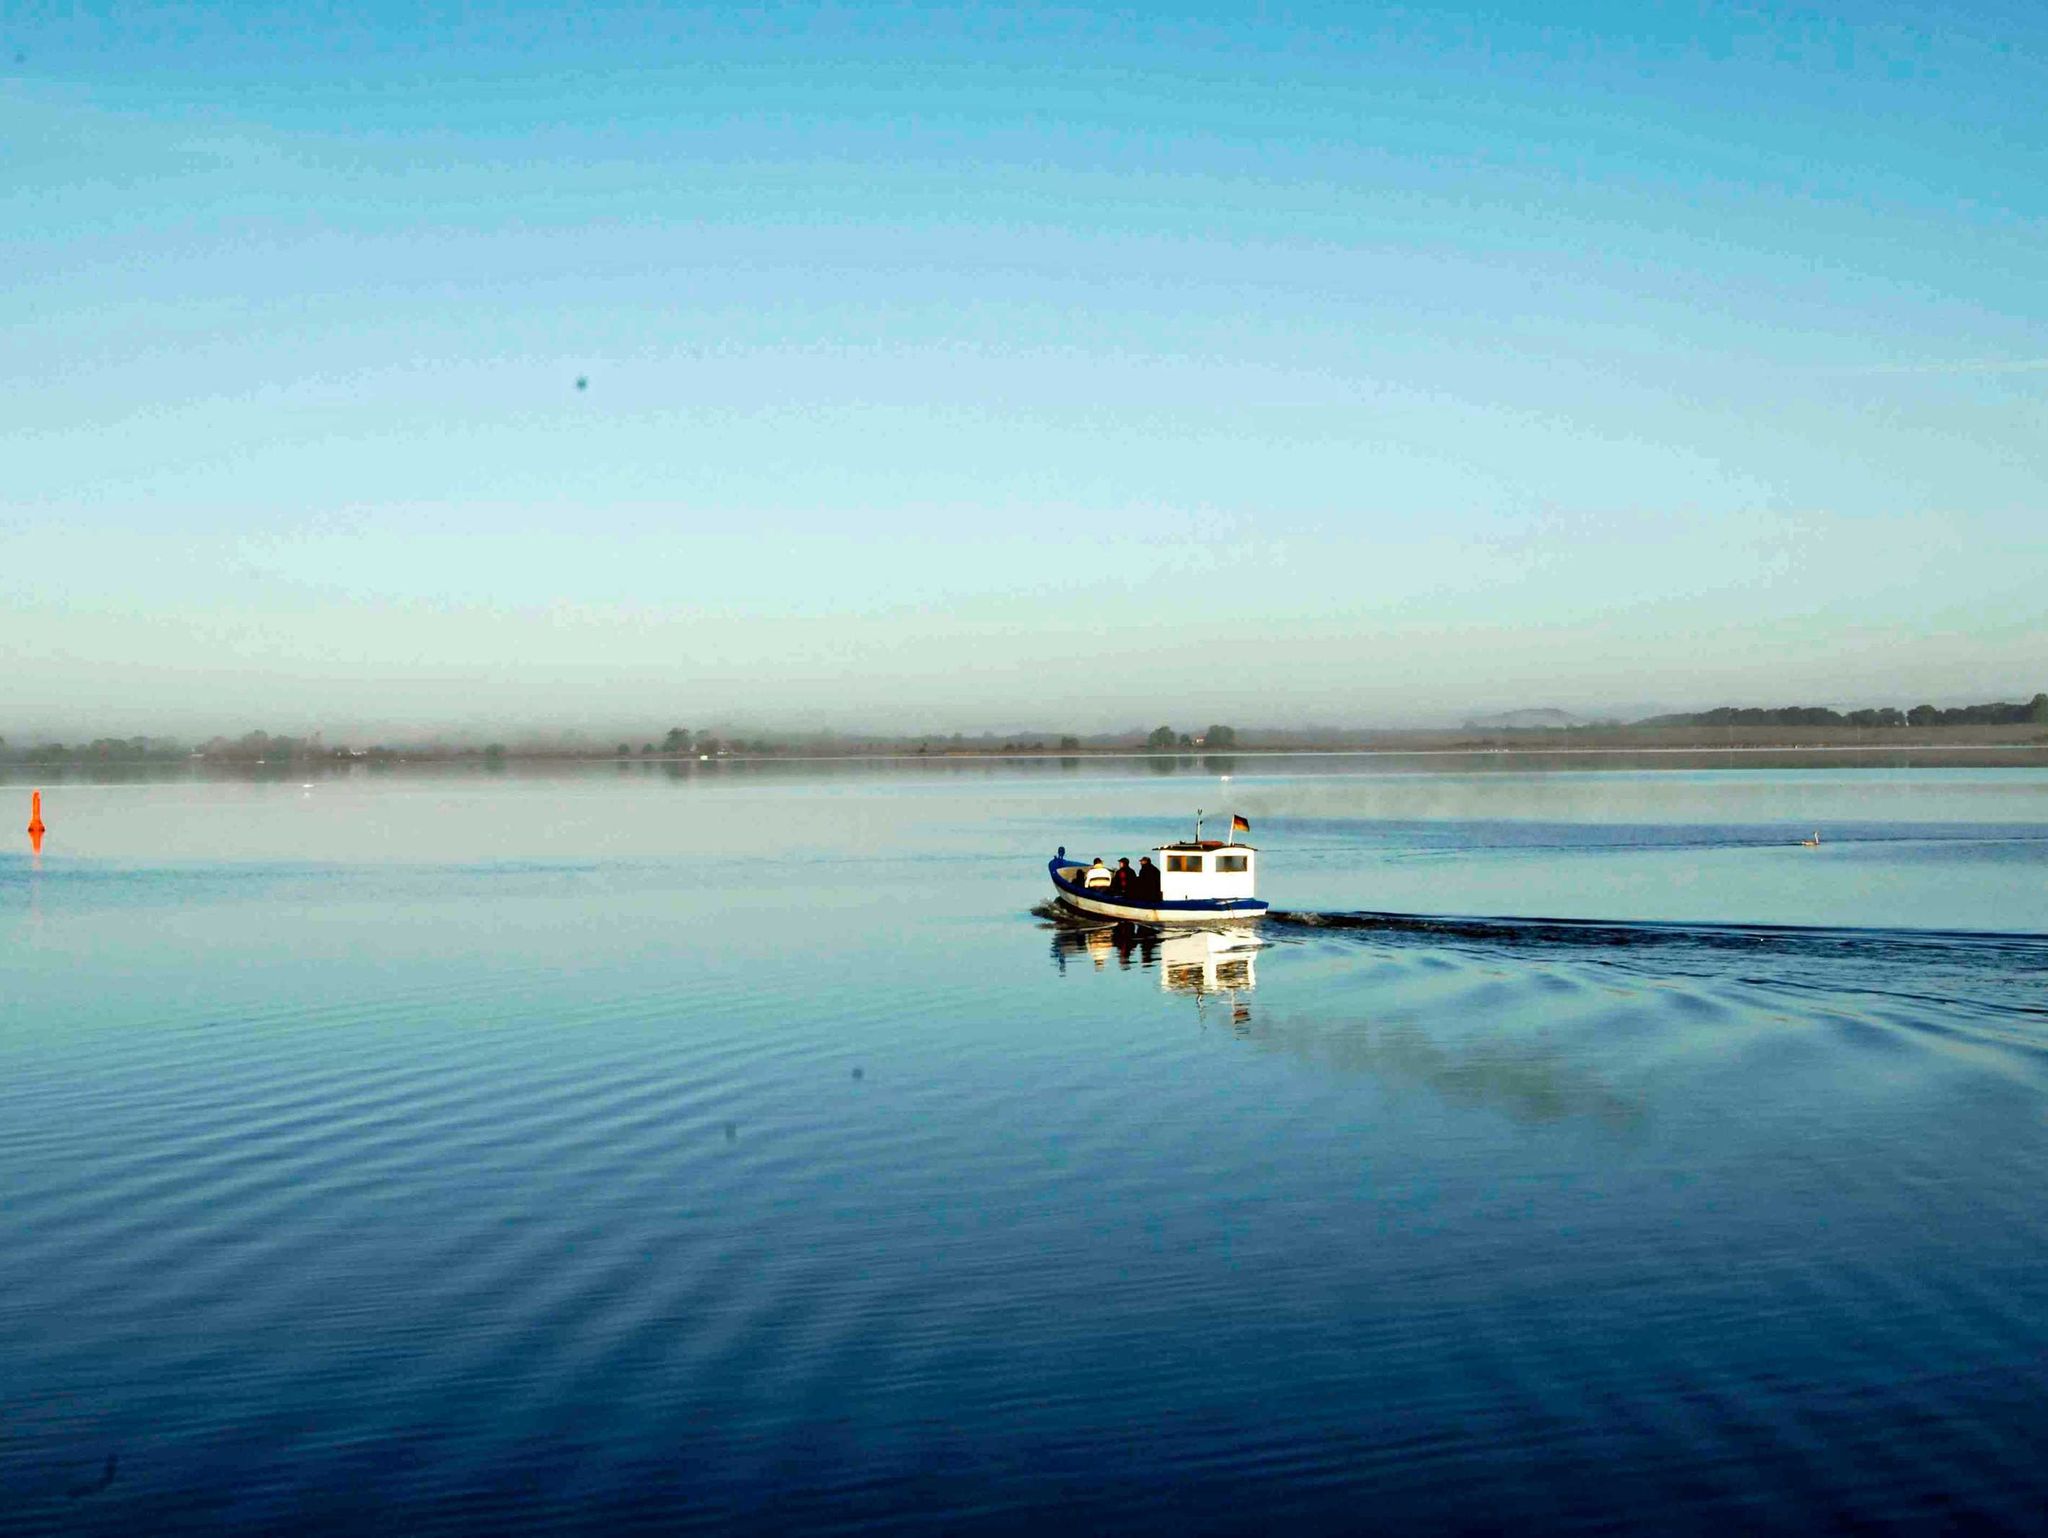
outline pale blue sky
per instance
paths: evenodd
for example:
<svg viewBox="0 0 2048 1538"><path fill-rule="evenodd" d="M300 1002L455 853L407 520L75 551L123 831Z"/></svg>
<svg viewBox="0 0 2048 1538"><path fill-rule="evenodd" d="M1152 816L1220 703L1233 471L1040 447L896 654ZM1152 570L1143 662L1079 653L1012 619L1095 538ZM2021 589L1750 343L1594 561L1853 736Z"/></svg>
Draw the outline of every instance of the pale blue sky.
<svg viewBox="0 0 2048 1538"><path fill-rule="evenodd" d="M2024 695L2048 684L2048 22L2037 6L1859 6L1836 21L1792 9L1563 4L1534 9L810 7L768 9L27 5L0 15L0 729L351 730L448 719L478 727L684 721L1083 728L1155 721L1428 721L1524 704L1913 703Z"/></svg>

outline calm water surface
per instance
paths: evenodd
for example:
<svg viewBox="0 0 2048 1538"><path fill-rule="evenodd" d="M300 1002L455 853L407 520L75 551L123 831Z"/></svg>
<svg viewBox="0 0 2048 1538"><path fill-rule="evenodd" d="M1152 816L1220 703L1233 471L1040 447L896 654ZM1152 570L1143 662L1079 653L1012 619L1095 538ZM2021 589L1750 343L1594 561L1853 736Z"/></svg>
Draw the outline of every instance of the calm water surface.
<svg viewBox="0 0 2048 1538"><path fill-rule="evenodd" d="M2041 1528L2048 1482L2048 771L1921 769L1542 773L1247 757L1228 765L713 766L535 777L446 774L233 784L45 785L49 845L0 853L0 1524L9 1532L385 1531L1092 1528ZM1189 936L1061 929L1034 915L1053 846L1114 858L1186 829L1196 806L1252 817L1276 918L1252 952Z"/></svg>

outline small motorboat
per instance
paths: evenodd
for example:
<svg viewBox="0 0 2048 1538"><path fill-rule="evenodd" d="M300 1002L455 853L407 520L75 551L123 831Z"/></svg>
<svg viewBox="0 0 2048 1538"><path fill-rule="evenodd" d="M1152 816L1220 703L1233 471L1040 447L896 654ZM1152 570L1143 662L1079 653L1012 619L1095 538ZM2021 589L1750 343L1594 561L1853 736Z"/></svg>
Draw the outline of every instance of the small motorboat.
<svg viewBox="0 0 2048 1538"><path fill-rule="evenodd" d="M1062 845L1048 866L1059 904L1077 913L1107 919L1161 925L1256 919L1267 911L1269 904L1255 897L1257 849L1234 839L1239 831L1249 832L1248 822L1233 817L1233 841L1203 839L1198 815L1195 840L1154 845L1150 852L1160 873L1160 896L1114 895L1093 861L1070 858Z"/></svg>

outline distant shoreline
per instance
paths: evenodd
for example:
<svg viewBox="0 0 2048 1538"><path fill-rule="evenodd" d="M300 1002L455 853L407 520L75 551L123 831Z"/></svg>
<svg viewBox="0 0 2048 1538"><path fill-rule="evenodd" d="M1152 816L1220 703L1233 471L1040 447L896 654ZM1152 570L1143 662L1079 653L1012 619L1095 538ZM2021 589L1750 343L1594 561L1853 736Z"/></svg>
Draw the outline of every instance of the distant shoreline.
<svg viewBox="0 0 2048 1538"><path fill-rule="evenodd" d="M517 764L705 765L730 762L1147 760L1162 763L1199 759L1311 756L1475 756L1596 760L1726 754L1808 753L1842 756L2009 753L2025 763L2048 751L2048 727L2039 704L1968 707L1969 711L2027 711L2028 719L1868 722L1723 720L1453 728L1317 726L1239 729L1217 725L1198 735L1161 728L1084 736L1036 731L966 734L826 732L755 736L675 728L636 747L624 733L613 748L580 733L509 735L497 741L438 737L425 728L417 736L327 743L318 732L299 738L258 731L196 743L141 736L28 746L0 738L0 774L200 769L239 774L294 766L309 770L476 764L494 770Z"/></svg>
<svg viewBox="0 0 2048 1538"><path fill-rule="evenodd" d="M1539 770L1546 765L1673 772L1741 761L1754 767L1867 769L1960 767L2048 768L2048 742L1918 741L1904 743L1787 743L1479 746L1431 744L1156 751L1132 749L799 752L764 754L606 756L555 752L511 753L488 759L475 752L394 752L376 759L218 760L186 755L124 762L32 763L20 760L0 761L0 783L12 786L192 780L276 781L379 777L395 773L514 775L643 771L679 781L768 768L877 766L982 769L1008 764L1074 771L1090 764L1148 766L1156 772L1224 774L1305 760L1460 761L1472 771Z"/></svg>

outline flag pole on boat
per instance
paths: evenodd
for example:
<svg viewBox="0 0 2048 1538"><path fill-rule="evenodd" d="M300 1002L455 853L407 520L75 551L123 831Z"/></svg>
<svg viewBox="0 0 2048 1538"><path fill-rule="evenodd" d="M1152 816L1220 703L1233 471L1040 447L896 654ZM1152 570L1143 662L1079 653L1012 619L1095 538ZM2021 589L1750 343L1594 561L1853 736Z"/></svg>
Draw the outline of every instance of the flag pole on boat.
<svg viewBox="0 0 2048 1538"><path fill-rule="evenodd" d="M1202 809L1197 810L1196 844L1202 843L1203 814Z"/></svg>

